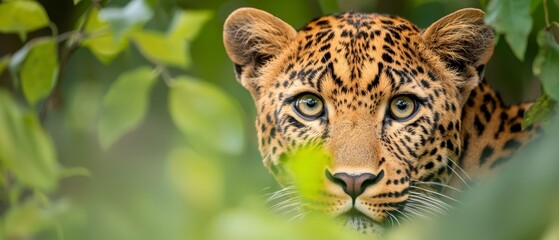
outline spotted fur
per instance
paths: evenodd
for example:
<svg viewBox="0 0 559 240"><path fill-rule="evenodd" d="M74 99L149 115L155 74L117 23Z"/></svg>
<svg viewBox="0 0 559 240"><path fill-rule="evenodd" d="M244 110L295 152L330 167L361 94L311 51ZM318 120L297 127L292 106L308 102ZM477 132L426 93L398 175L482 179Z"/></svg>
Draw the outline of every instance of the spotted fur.
<svg viewBox="0 0 559 240"><path fill-rule="evenodd" d="M283 157L297 147L313 142L323 144L333 162L326 170L331 174L342 173L352 176L371 174L376 177L375 183L369 185L354 199L346 193L343 185L324 175L324 200L319 209L334 216L347 216L346 223L366 233L380 232L386 224L405 220L406 212L441 209L447 206L440 196L447 196L483 176L506 161L511 154L531 139L537 129L522 130L520 126L524 112L531 104L507 106L483 80L483 71L493 51L493 31L483 21L483 12L476 9L464 9L450 14L422 30L403 18L376 14L346 13L317 18L297 31L281 20L265 12L249 8L243 8L231 13L224 26L224 42L227 52L234 63L238 81L252 93L258 112L256 123L260 149L265 165L282 185L286 185ZM300 93L311 93L320 97L325 103L325 116L311 121L294 112L293 101ZM392 97L403 94L414 95L419 106L417 113L402 122L394 119L387 114L388 103Z"/></svg>

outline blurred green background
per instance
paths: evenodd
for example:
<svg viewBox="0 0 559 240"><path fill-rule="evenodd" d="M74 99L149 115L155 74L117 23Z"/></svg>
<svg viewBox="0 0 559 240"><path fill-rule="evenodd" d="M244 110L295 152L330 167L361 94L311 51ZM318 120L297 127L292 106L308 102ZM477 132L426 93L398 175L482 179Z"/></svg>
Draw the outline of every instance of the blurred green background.
<svg viewBox="0 0 559 240"><path fill-rule="evenodd" d="M16 222L19 235L11 239L259 239L261 233L278 234L283 230L286 235L269 236L261 239L289 239L289 234L304 236L316 236L304 229L290 231L283 227L274 228L274 218L261 218L263 203L267 194L279 189L273 178L262 165L258 151L254 127L255 111L250 95L235 81L232 65L225 53L222 42L222 25L229 13L240 7L254 7L270 12L298 29L311 19L323 15L320 1L316 0L198 0L159 0L155 5L153 19L147 23L146 28L163 31L170 25L174 10L211 10L212 16L203 26L197 37L189 44L192 65L186 69L170 68L173 75L187 75L215 85L234 103L242 119L242 132L237 141L242 142L240 153L226 153L214 151L181 133L174 124L168 110L169 87L159 78L150 94L148 114L139 126L121 138L107 150L103 150L99 142L97 128L103 97L120 73L150 63L131 45L109 64L103 64L86 48L79 48L70 55L54 97L43 125L54 141L60 164L65 167L83 167L91 172L85 176L75 176L62 179L57 189L47 195L55 207L36 216L23 214L21 222ZM518 60L503 39L498 40L494 57L487 68L486 76L492 86L498 89L506 102L511 103L535 99L540 93L540 84L533 77L531 64L537 52L536 37L532 32L524 63ZM461 8L470 7L484 8L479 1L409 0L405 1L339 0L337 4L341 10L388 13L402 16L424 28L441 17ZM39 2L44 6L50 19L58 26L59 32L71 31L91 2L84 0L75 6L71 0L45 0ZM15 52L24 45L16 34L0 34L0 57ZM12 85L9 73L5 72L0 77L0 86L17 94L18 90ZM542 5L534 12L534 30L543 28ZM6 216L9 208L5 196L0 199L0 216ZM124 6L128 0L106 1L103 6ZM29 34L29 39L50 34L44 29ZM551 16L556 16L556 8L551 8Z"/></svg>

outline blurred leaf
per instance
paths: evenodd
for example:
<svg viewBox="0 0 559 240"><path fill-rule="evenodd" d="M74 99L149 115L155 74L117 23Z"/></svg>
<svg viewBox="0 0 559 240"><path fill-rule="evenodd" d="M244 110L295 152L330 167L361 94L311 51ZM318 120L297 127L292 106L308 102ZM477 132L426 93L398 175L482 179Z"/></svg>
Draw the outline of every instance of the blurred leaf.
<svg viewBox="0 0 559 240"><path fill-rule="evenodd" d="M0 58L0 76L2 75L4 71L8 66L10 62L10 58L9 56L5 56L7 57Z"/></svg>
<svg viewBox="0 0 559 240"><path fill-rule="evenodd" d="M12 83L15 88L19 88L19 78L18 73L20 69L22 64L26 58L29 52L29 48L28 45L24 45L24 46L14 53L10 59L9 68L11 75Z"/></svg>
<svg viewBox="0 0 559 240"><path fill-rule="evenodd" d="M172 151L168 158L168 164L169 174L173 183L185 199L197 209L208 210L216 210L221 206L224 192L224 177L223 172L218 162L214 160L201 155L190 149L184 148L180 148Z"/></svg>
<svg viewBox="0 0 559 240"><path fill-rule="evenodd" d="M522 128L524 129L537 123L543 123L550 120L557 106L557 102L551 98L547 94L543 93L530 108L526 113L525 117L522 123Z"/></svg>
<svg viewBox="0 0 559 240"><path fill-rule="evenodd" d="M319 0L319 3L323 14L339 13L340 11L339 4L338 6L337 0Z"/></svg>
<svg viewBox="0 0 559 240"><path fill-rule="evenodd" d="M109 23L114 32L117 37L121 37L127 32L131 30L132 28L139 27L152 18L153 12L149 5L143 0L131 0L125 7L121 8L115 8L111 7L100 10L99 15L100 19Z"/></svg>
<svg viewBox="0 0 559 240"><path fill-rule="evenodd" d="M206 239L215 240L283 240L287 239L300 240L317 239L340 240L345 240L349 239L354 240L372 240L379 239L374 236L364 235L344 227L340 223L329 217L309 215L303 220L299 221L287 221L276 216L262 209L253 210L255 206L251 206L252 209L245 207L222 212L215 220L211 226L210 231L210 236Z"/></svg>
<svg viewBox="0 0 559 240"><path fill-rule="evenodd" d="M92 52L102 63L107 64L111 62L114 58L128 46L128 41L127 36L123 36L117 37L112 33L108 23L99 18L99 11L95 8L93 8L88 19L84 19L85 23L84 32L93 36L87 38L82 41L82 45L90 49Z"/></svg>
<svg viewBox="0 0 559 240"><path fill-rule="evenodd" d="M56 154L53 144L48 136L44 131L37 119L31 112L22 112L8 93L0 89L0 165L4 166L16 175L17 179L31 187L38 189L51 190L56 186L58 174L58 165L56 161Z"/></svg>
<svg viewBox="0 0 559 240"><path fill-rule="evenodd" d="M553 35L553 31L559 31L559 24L555 23L551 25L550 30L545 32L545 46L539 46L546 49L545 58L545 62L542 64L541 69L540 79L542 83L545 92L556 101L559 101L559 39L555 39Z"/></svg>
<svg viewBox="0 0 559 240"><path fill-rule="evenodd" d="M61 200L48 207L44 206L39 199L33 198L19 206L15 206L9 209L3 220L3 225L7 239L28 239L36 233L47 228L55 225L58 217L69 209L69 205L67 201Z"/></svg>
<svg viewBox="0 0 559 240"><path fill-rule="evenodd" d="M82 0L73 0L74 5L75 5L79 4Z"/></svg>
<svg viewBox="0 0 559 240"><path fill-rule="evenodd" d="M192 40L197 36L202 27L207 21L213 17L213 13L210 11L184 11L180 10L182 11L177 11L174 15L173 21L170 30L169 28L168 36L172 38Z"/></svg>
<svg viewBox="0 0 559 240"><path fill-rule="evenodd" d="M117 140L123 135L137 127L141 122L147 113L150 93L151 89L155 82L157 76L150 67L144 66L136 69L122 73L112 85L103 99L101 114L98 127L99 133L99 137L102 148L106 150Z"/></svg>
<svg viewBox="0 0 559 240"><path fill-rule="evenodd" d="M189 50L186 41L182 39L171 38L161 33L149 31L143 31L141 32L136 32L133 37L137 46L145 57L149 59L166 65L170 65L178 67L186 67L190 65Z"/></svg>
<svg viewBox="0 0 559 240"><path fill-rule="evenodd" d="M57 41L53 38L48 38L36 42L30 50L28 55L21 67L20 72L21 79L24 96L31 106L35 106L37 102L48 96L54 87L58 76L58 60Z"/></svg>
<svg viewBox="0 0 559 240"><path fill-rule="evenodd" d="M317 200L321 197L323 197L321 189L324 189L324 169L330 165L331 158L327 154L322 147L304 147L290 155L285 162L287 170L292 174L295 185L297 187L298 191L303 199L311 202Z"/></svg>
<svg viewBox="0 0 559 240"><path fill-rule="evenodd" d="M45 10L40 4L34 1L8 1L0 3L0 32L5 33L18 33L21 39L25 40L26 33L48 26L49 22L49 19Z"/></svg>
<svg viewBox="0 0 559 240"><path fill-rule="evenodd" d="M454 212L444 217L441 222L432 224L437 228L436 236L425 239L442 240L450 239L457 240L467 239L486 240L501 240L541 239L546 227L555 213L551 209L556 205L559 198L559 175L557 171L559 167L557 142L559 138L559 119L555 118L550 124L550 129L546 129L546 137L534 140L538 142L530 145L531 147L516 153L514 157L500 173L485 181L477 187L463 196L460 207Z"/></svg>
<svg viewBox="0 0 559 240"><path fill-rule="evenodd" d="M169 97L169 104L171 116L175 124L188 138L194 144L201 144L212 149L231 154L238 154L242 151L244 143L244 137L243 122L239 110L237 102L220 89L215 86L197 79L184 76L177 78L175 83L171 87Z"/></svg>
<svg viewBox="0 0 559 240"><path fill-rule="evenodd" d="M530 0L491 0L489 3L485 20L488 24L494 27L497 33L504 34L506 40L515 55L519 60L523 61L527 45L528 37L532 27L532 19L530 13Z"/></svg>

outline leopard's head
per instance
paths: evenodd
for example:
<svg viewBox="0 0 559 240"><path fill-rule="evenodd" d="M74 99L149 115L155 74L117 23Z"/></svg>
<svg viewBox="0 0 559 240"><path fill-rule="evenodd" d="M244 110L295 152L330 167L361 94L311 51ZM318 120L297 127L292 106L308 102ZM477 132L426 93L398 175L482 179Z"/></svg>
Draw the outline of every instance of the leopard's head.
<svg viewBox="0 0 559 240"><path fill-rule="evenodd" d="M461 153L461 110L472 89L481 81L484 67L493 52L493 32L483 21L484 13L476 9L464 9L448 15L422 31L404 18L375 14L347 13L322 17L312 21L298 31L283 21L262 10L243 8L232 13L224 24L224 42L227 53L235 65L236 79L251 93L258 111L256 123L260 149L265 165L282 185L289 186L289 177L285 167L290 154L302 146L319 143L325 150L331 162L320 169L322 182L320 202L305 203L307 207L344 219L346 223L367 233L380 232L386 224L400 222L412 212L445 210L446 204L435 195L449 180L456 170L453 163Z"/></svg>

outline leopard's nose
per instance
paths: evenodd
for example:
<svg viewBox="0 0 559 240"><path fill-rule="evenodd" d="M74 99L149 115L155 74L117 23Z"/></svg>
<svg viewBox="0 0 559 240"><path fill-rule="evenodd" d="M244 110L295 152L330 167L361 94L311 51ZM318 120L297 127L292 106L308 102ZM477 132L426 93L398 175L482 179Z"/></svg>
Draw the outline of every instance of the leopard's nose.
<svg viewBox="0 0 559 240"><path fill-rule="evenodd" d="M349 174L344 172L339 172L332 175L327 169L325 172L327 178L332 182L342 187L345 193L352 197L353 201L354 200L365 191L368 187L373 185L379 182L383 178L384 174L383 170L377 175L370 173L353 174Z"/></svg>

